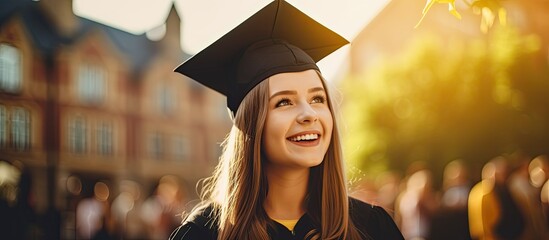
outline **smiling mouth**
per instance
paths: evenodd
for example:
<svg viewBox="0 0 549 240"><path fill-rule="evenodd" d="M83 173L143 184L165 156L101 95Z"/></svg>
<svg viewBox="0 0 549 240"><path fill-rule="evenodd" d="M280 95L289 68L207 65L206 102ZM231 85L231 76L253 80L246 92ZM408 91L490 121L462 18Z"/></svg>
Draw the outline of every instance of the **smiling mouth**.
<svg viewBox="0 0 549 240"><path fill-rule="evenodd" d="M305 135L301 135L287 138L289 141L296 142L311 142L315 141L319 139L319 134L303 134Z"/></svg>

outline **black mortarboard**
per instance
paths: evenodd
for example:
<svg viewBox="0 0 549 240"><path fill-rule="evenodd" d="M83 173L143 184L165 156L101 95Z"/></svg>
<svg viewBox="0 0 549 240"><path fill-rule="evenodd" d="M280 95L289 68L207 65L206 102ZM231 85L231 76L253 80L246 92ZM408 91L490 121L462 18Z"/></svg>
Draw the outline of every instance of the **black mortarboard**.
<svg viewBox="0 0 549 240"><path fill-rule="evenodd" d="M318 69L315 63L349 42L336 33L317 22L296 8L282 0L276 0L263 8L209 46L176 68L175 71L187 76L198 82L227 96L228 107L234 115L246 94L261 81L275 74L286 72L296 72L311 69Z"/></svg>

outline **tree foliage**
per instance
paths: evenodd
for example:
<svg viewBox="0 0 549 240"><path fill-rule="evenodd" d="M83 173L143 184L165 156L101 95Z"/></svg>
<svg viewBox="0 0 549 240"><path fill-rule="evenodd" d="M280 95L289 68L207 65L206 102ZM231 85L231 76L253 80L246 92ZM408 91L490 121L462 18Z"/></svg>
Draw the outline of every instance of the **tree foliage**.
<svg viewBox="0 0 549 240"><path fill-rule="evenodd" d="M472 165L480 165L496 155L521 151L531 154L537 154L547 150L546 144L549 140L549 73L547 61L539 51L540 45L539 39L534 36L522 36L509 28L498 29L488 40L477 40L469 42L454 42L447 45L452 48L444 48L441 42L433 38L423 38L398 59L385 62L366 75L351 77L341 84L345 96L343 113L347 134L344 133L346 158L360 171L377 172L389 168L404 170L411 162L424 161L435 171L440 171L447 162L460 158Z"/></svg>

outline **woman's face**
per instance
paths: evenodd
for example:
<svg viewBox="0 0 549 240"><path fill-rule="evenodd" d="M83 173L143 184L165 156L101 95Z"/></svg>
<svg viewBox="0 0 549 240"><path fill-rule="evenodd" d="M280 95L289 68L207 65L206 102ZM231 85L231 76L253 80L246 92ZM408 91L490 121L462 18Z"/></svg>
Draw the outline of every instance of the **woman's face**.
<svg viewBox="0 0 549 240"><path fill-rule="evenodd" d="M327 95L320 78L315 70L309 70L301 72L282 73L271 76L269 80L269 97L268 110L262 138L262 146L267 157L269 164L273 166L296 168L311 167L319 165L322 161L330 143L333 125L333 118L327 102Z"/></svg>

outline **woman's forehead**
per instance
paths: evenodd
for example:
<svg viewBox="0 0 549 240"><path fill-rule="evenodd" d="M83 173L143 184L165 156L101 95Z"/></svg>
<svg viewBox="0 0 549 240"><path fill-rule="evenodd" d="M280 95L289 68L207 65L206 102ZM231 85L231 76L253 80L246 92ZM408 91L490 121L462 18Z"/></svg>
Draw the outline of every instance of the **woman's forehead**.
<svg viewBox="0 0 549 240"><path fill-rule="evenodd" d="M318 74L315 70L307 70L300 72L291 72L275 74L269 78L269 91L271 95L278 92L283 91L292 91L307 90L315 88L324 88L321 79Z"/></svg>

